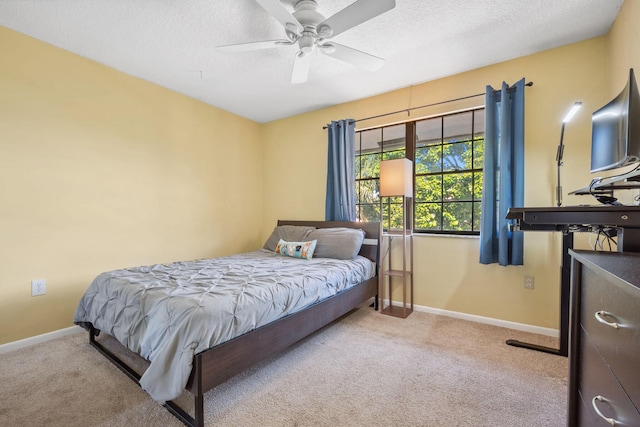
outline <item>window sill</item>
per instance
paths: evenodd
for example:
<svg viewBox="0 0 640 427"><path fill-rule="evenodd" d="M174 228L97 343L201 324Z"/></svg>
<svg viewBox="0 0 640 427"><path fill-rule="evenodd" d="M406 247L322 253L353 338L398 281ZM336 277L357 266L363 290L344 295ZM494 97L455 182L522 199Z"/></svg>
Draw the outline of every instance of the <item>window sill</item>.
<svg viewBox="0 0 640 427"><path fill-rule="evenodd" d="M479 239L480 235L464 235L450 234L446 234L418 233L413 233L414 239L415 237L420 238L447 238L470 239Z"/></svg>

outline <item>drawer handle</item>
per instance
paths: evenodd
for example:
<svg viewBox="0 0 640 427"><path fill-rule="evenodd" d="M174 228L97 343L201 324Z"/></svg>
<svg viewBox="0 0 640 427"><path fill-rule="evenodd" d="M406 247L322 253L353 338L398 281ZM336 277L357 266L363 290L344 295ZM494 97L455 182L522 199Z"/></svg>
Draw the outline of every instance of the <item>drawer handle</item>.
<svg viewBox="0 0 640 427"><path fill-rule="evenodd" d="M605 319L606 315L607 316L611 314L603 310L595 312L595 316L596 320L601 323L611 327L617 329L620 327L619 323L615 322L610 322Z"/></svg>
<svg viewBox="0 0 640 427"><path fill-rule="evenodd" d="M612 426L616 426L617 425L617 421L615 419L604 416L598 408L597 406L597 402L607 402L607 400L603 397L599 395L596 395L592 400L592 405L594 410L597 414L597 415L603 419Z"/></svg>

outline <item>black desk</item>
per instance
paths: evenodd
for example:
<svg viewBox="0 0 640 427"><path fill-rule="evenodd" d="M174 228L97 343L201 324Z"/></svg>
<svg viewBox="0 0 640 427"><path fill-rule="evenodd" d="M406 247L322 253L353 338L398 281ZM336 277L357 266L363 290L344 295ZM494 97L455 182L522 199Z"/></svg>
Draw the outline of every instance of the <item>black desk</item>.
<svg viewBox="0 0 640 427"><path fill-rule="evenodd" d="M602 227L611 227L617 229L617 242L618 252L640 252L640 206L585 205L587 206L536 207L510 208L505 218L513 220L512 229L522 231L536 231L563 232L560 298L560 336L558 349L546 347L514 340L507 340L507 344L515 346L564 356L568 356L569 336L569 307L570 303L571 259L568 249L573 249L573 233L577 231L592 231Z"/></svg>

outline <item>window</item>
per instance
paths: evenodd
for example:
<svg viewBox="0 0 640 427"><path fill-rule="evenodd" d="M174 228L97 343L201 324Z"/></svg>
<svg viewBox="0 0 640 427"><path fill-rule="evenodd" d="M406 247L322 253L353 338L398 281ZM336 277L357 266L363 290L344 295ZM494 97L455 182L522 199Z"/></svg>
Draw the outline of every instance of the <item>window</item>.
<svg viewBox="0 0 640 427"><path fill-rule="evenodd" d="M379 221L381 208L384 229L400 228L402 219L402 197L379 197L379 161L403 157L411 158L414 163L414 197L413 230L418 233L477 234L480 229L484 132L484 108L443 115L401 124L369 129L356 132L356 213L359 221Z"/></svg>

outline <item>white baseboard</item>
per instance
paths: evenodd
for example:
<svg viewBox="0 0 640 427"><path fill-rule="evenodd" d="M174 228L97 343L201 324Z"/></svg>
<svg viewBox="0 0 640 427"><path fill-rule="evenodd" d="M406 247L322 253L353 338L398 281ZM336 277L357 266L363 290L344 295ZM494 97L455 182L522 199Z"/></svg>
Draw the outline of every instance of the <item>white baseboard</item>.
<svg viewBox="0 0 640 427"><path fill-rule="evenodd" d="M481 316L429 307L414 305L414 310L461 319L510 329L527 332L559 338L559 330L555 329L508 321Z"/></svg>
<svg viewBox="0 0 640 427"><path fill-rule="evenodd" d="M73 326L68 328L62 329L16 341L0 345L0 354L2 354L45 342L50 340L74 334L84 331L85 330L78 326Z"/></svg>
<svg viewBox="0 0 640 427"><path fill-rule="evenodd" d="M532 325L508 321L470 314L435 308L417 305L414 304L414 311L417 311L456 318L505 328L559 338L559 330L557 329L541 327ZM393 305L401 306L403 302L393 301ZM388 300L384 302L388 305Z"/></svg>

